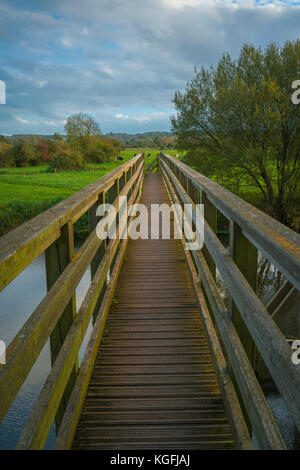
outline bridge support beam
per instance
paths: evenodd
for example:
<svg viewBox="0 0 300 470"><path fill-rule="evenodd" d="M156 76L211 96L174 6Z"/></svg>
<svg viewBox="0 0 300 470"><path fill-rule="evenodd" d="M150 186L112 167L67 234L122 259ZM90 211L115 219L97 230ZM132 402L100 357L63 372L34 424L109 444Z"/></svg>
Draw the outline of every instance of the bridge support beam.
<svg viewBox="0 0 300 470"><path fill-rule="evenodd" d="M230 253L232 258L248 282L255 293L257 290L257 249L243 234L239 225L232 221L230 221ZM255 344L235 304L231 298L230 301L230 310L233 322L238 333L249 360L252 365L254 364L255 354Z"/></svg>
<svg viewBox="0 0 300 470"><path fill-rule="evenodd" d="M70 262L74 255L74 244L73 223L69 222L61 228L61 237L53 243L45 252L45 260L46 272L47 288L48 292L53 285ZM51 363L53 364L67 335L76 314L76 294L74 293L72 297L50 337ZM55 418L56 430L59 429L66 406L74 384L78 367L77 357L66 388Z"/></svg>
<svg viewBox="0 0 300 470"><path fill-rule="evenodd" d="M239 225L232 221L230 221L230 255L254 291L255 293L257 290L257 249L243 234ZM248 330L243 319L232 298L230 298L229 307L233 323L238 334L244 349L253 368L254 368L255 361L256 347L251 335ZM246 422L248 426L249 432L251 432L251 424L246 412L246 409L238 391L238 395L241 401L241 405L245 415Z"/></svg>
<svg viewBox="0 0 300 470"><path fill-rule="evenodd" d="M88 212L89 224L89 229L90 233L96 228L97 224L100 220L100 218L97 219L96 213L98 206L105 203L105 192L99 194L98 201L90 208ZM103 240L93 259L91 263L91 280L93 280L100 263L105 253L106 249L106 240ZM93 323L95 323L97 314L99 310L106 288L106 282L104 284L94 311L93 318Z"/></svg>
<svg viewBox="0 0 300 470"><path fill-rule="evenodd" d="M204 191L200 191L200 204L204 204L204 217L206 221L210 226L212 230L216 233L217 231L217 209L211 202ZM208 250L204 244L203 250L203 254L206 260L214 279L216 278L216 266Z"/></svg>

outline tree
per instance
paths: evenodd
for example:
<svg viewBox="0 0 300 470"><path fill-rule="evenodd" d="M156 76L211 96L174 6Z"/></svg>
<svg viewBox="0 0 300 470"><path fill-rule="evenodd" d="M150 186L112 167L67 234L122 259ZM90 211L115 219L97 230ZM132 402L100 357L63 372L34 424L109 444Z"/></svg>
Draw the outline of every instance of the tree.
<svg viewBox="0 0 300 470"><path fill-rule="evenodd" d="M50 160L49 147L47 139L41 139L35 146L36 151L37 155L37 158L39 162L46 162Z"/></svg>
<svg viewBox="0 0 300 470"><path fill-rule="evenodd" d="M13 157L10 152L11 147L12 149L12 145L9 140L2 136L0 136L0 168L14 166L15 162Z"/></svg>
<svg viewBox="0 0 300 470"><path fill-rule="evenodd" d="M82 113L78 113L73 115L68 118L64 128L67 134L67 139L70 144L80 147L83 152L88 151L91 144L91 140L92 136L98 136L101 134L99 126L97 122L90 116L86 114Z"/></svg>
<svg viewBox="0 0 300 470"><path fill-rule="evenodd" d="M178 114L170 119L180 148L184 148L192 152L201 149L216 160L217 165L228 171L237 170L248 177L261 193L265 202L265 209L283 223L289 223L288 213L293 200L300 174L300 107L293 104L291 98L292 91L291 86L297 76L300 53L300 40L292 42L288 41L281 47L271 44L264 50L250 45L244 45L237 60L233 60L228 54L223 56L216 67L195 69L195 76L187 85L184 93L176 92L173 100Z"/></svg>
<svg viewBox="0 0 300 470"><path fill-rule="evenodd" d="M53 135L53 139L57 141L62 141L65 139L58 133L54 133Z"/></svg>
<svg viewBox="0 0 300 470"><path fill-rule="evenodd" d="M9 150L10 156L14 161L17 167L21 167L33 165L37 165L38 161L36 153L31 143L27 140L23 140L18 142Z"/></svg>

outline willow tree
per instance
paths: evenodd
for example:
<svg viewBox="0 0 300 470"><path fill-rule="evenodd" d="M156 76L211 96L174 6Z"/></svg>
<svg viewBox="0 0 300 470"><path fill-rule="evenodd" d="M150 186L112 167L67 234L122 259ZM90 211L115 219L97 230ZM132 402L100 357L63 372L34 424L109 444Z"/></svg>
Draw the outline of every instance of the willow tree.
<svg viewBox="0 0 300 470"><path fill-rule="evenodd" d="M271 43L265 50L249 45L244 45L237 60L232 59L229 54L224 55L216 67L196 69L194 78L188 82L184 93L177 91L173 100L178 114L170 119L180 147L201 154L206 154L208 159L224 171L231 172L235 170L244 175L260 190L265 202L265 206L270 213L283 223L288 223L288 209L293 201L299 180L300 172L300 105L292 104L292 84L300 75L300 41L287 42L281 47Z"/></svg>

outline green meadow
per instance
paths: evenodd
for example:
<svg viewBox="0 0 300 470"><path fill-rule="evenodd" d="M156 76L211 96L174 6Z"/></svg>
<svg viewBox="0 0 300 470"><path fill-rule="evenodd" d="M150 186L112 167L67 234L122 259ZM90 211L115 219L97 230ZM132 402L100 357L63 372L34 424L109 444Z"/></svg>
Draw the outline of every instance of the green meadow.
<svg viewBox="0 0 300 470"><path fill-rule="evenodd" d="M22 168L6 168L0 169L0 236L4 234L33 217L56 204L104 175L125 162L133 158L135 154L144 152L146 166L154 159L159 152L159 149L128 149L120 152L120 156L125 159L122 161L117 160L100 164L90 163L86 169L74 171L57 171L56 174L48 171L48 165ZM80 222L74 230L78 234L86 229L80 227ZM175 156L177 150L166 150L165 152ZM82 225L86 225L85 221Z"/></svg>

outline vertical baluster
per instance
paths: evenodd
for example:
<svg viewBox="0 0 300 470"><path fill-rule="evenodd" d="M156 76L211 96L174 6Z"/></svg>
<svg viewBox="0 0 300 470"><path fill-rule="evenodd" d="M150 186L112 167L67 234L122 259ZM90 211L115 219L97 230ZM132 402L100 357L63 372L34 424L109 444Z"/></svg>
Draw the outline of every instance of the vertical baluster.
<svg viewBox="0 0 300 470"><path fill-rule="evenodd" d="M89 229L90 233L96 228L97 224L100 220L100 216L97 221L96 213L98 206L105 203L105 192L101 192L99 196L98 200L89 210L88 217L89 215ZM91 279L92 281L101 261L105 253L106 247L106 240L103 240L93 259L91 263ZM106 288L106 284L104 284L95 308L93 315L93 323L95 322Z"/></svg>
<svg viewBox="0 0 300 470"><path fill-rule="evenodd" d="M211 203L204 191L200 191L200 203L204 205L204 217L206 221L210 226L212 230L216 233L217 231L217 210L215 206ZM210 270L214 278L216 278L216 266L210 254L205 245L204 244L203 250L203 254L206 260Z"/></svg>
<svg viewBox="0 0 300 470"><path fill-rule="evenodd" d="M119 178L116 178L116 179L113 185L108 191L108 202L109 204L113 204L116 199L118 198L119 194ZM114 264L118 254L120 243L120 239L119 241L117 250L110 268L110 272L111 272L114 266ZM116 221L116 228L118 225L119 221L119 217L117 214ZM111 240L107 239L107 245L111 242L109 241Z"/></svg>
<svg viewBox="0 0 300 470"><path fill-rule="evenodd" d="M243 234L240 227L234 222L230 220L230 253L234 261L252 288L256 293L257 287L257 249ZM244 348L251 364L254 365L254 343L242 318L232 299L230 299L230 310L233 322L238 333Z"/></svg>
<svg viewBox="0 0 300 470"><path fill-rule="evenodd" d="M257 289L257 249L243 234L240 227L234 221L230 221L230 254L238 267L255 292ZM242 343L244 349L252 366L254 366L255 358L255 344L232 298L229 298L229 307L233 323ZM251 435L252 426L244 403L241 396L235 379L233 375L233 382L236 388L238 397L239 398L249 432Z"/></svg>

